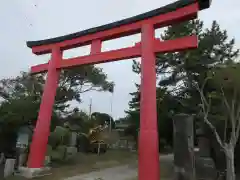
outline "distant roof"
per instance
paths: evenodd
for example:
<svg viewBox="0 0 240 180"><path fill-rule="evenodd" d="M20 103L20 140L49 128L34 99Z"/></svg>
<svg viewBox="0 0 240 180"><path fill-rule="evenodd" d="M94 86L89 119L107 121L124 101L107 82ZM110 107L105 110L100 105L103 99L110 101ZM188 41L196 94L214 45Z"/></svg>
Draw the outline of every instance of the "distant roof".
<svg viewBox="0 0 240 180"><path fill-rule="evenodd" d="M130 124L129 124L123 123L125 124L115 124L115 127L118 128L126 128L130 126Z"/></svg>
<svg viewBox="0 0 240 180"><path fill-rule="evenodd" d="M104 25L92 28L74 33L66 35L48 39L36 41L27 41L27 46L31 48L37 46L52 44L62 42L62 41L74 39L83 36L96 33L102 31L108 30L114 28L124 25L132 23L146 19L163 14L165 14L176 10L177 9L190 5L198 1L200 10L204 9L209 8L210 4L211 4L211 0L180 0L175 2L159 8L142 14L125 19L111 23Z"/></svg>

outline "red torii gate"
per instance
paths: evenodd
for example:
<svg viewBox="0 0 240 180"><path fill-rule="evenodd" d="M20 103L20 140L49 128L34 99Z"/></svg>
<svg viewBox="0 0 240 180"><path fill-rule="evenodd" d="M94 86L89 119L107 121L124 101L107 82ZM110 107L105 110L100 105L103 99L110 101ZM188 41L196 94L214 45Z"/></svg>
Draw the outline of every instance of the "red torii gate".
<svg viewBox="0 0 240 180"><path fill-rule="evenodd" d="M105 25L82 31L64 36L44 40L27 42L27 46L31 48L34 54L39 55L51 53L51 60L47 63L31 67L31 73L35 74L43 72L48 72L41 103L38 118L31 145L28 163L28 168L37 169L41 168L44 162L49 133L53 105L58 85L59 75L61 69L70 68L77 66L88 64L95 64L139 57L142 57L141 68L142 73L141 86L141 101L140 122L139 149L139 180L159 180L160 175L159 164L158 139L156 103L156 83L155 60L155 54L179 51L197 48L198 44L197 36L191 36L165 41L161 41L155 38L155 29L188 20L196 18L198 11L209 8L211 0L179 0L179 1L149 12L126 19ZM101 52L101 45L103 41L114 39L135 34L141 32L141 41L134 46L105 52ZM91 51L90 55L73 58L64 60L62 56L63 51L74 48L79 47L84 45L91 45Z"/></svg>

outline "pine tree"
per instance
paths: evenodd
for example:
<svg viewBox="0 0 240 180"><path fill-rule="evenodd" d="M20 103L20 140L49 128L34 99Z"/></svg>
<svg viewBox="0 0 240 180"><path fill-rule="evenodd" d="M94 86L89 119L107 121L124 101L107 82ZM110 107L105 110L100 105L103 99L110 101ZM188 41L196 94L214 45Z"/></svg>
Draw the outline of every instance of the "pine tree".
<svg viewBox="0 0 240 180"><path fill-rule="evenodd" d="M221 30L216 21L213 22L211 27L207 29L203 29L203 22L199 20L193 20L176 25L169 26L164 32L161 37L162 40L168 40L190 35L197 34L199 39L199 47L194 50L190 50L182 52L159 54L156 57L156 69L158 80L157 94L158 112L158 122L161 124L169 118L169 112L177 113L178 112L182 112L190 114L195 114L199 112L199 104L201 103L199 95L195 87L196 84L201 85L207 77L209 70L214 67L232 60L238 56L238 50L234 50L234 40L228 40L228 38L226 30ZM129 103L129 110L127 112L132 122L139 125L139 105L140 99L139 84L137 90L138 91L131 93L132 99ZM134 61L132 66L133 72L140 74L141 71L139 62ZM161 105L159 105L159 99L161 99ZM164 130L160 129L160 133ZM173 129L169 129L170 132ZM162 97L167 97L166 99Z"/></svg>

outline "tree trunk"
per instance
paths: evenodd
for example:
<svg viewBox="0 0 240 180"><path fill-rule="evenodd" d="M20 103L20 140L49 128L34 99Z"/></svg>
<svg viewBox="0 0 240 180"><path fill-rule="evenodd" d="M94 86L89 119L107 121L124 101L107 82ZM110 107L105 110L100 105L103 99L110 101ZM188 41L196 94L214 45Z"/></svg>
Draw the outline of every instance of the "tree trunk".
<svg viewBox="0 0 240 180"><path fill-rule="evenodd" d="M232 145L228 145L225 150L226 158L226 179L229 180L235 180L235 171L234 156L234 147Z"/></svg>

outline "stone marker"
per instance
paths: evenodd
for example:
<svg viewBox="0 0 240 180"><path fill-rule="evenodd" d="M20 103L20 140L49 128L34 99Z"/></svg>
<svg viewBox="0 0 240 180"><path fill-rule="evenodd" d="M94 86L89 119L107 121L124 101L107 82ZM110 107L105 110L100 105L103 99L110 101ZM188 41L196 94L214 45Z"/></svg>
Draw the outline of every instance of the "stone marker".
<svg viewBox="0 0 240 180"><path fill-rule="evenodd" d="M77 153L78 152L77 145L77 138L78 134L76 132L72 131L71 133L70 131L70 139L69 146L67 148L67 159L74 157Z"/></svg>
<svg viewBox="0 0 240 180"><path fill-rule="evenodd" d="M24 166L25 162L27 158L27 151L26 153L29 143L30 135L32 134L31 130L28 126L24 126L20 128L18 132L18 136L16 146L17 150L16 165L17 170L19 168L17 167Z"/></svg>
<svg viewBox="0 0 240 180"><path fill-rule="evenodd" d="M174 140L174 164L176 180L192 180L196 179L195 174L195 169L194 150L193 121L193 117L189 115L185 114L178 114L173 117L174 132L174 136L173 134Z"/></svg>
<svg viewBox="0 0 240 180"><path fill-rule="evenodd" d="M17 160L13 159L9 159L11 158L7 159L6 160L4 170L4 176L5 178L9 176L13 175L15 166L15 161Z"/></svg>
<svg viewBox="0 0 240 180"><path fill-rule="evenodd" d="M204 131L204 127L203 123L199 124L201 125L200 128L199 127L196 131L196 136L198 140L198 145L199 149L198 156L203 157L210 157L210 141L208 137L206 136L206 132Z"/></svg>
<svg viewBox="0 0 240 180"><path fill-rule="evenodd" d="M200 124L200 128L196 130L196 134L198 141L199 152L195 152L196 160L196 174L199 179L210 179L212 180L216 178L216 171L214 162L210 155L210 150L211 146L210 143L210 139L206 136L206 132L204 130L204 123Z"/></svg>
<svg viewBox="0 0 240 180"><path fill-rule="evenodd" d="M76 147L77 141L77 133L75 132L71 132L70 135L71 133L70 138L70 144L68 144L72 147Z"/></svg>

